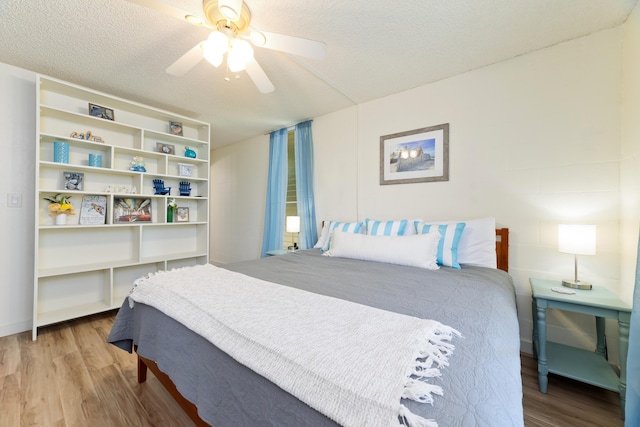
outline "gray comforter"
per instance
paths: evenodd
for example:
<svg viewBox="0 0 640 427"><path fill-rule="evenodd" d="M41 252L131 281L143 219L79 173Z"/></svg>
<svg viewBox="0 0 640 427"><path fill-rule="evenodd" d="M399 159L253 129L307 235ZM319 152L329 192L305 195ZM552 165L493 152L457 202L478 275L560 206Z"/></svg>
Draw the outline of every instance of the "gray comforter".
<svg viewBox="0 0 640 427"><path fill-rule="evenodd" d="M321 256L316 249L228 265L224 268L277 283L413 316L437 320L460 331L464 338L454 338L455 351L450 358L450 366L442 370L442 377L436 380L444 388L444 396L436 396L433 406L409 401L403 403L413 411L438 422L440 426L523 426L519 348L519 333L513 285L510 276L500 270L465 266L459 270L444 267L437 271L387 264ZM171 377L183 395L198 406L200 417L216 427L237 426L332 426L336 424L254 372L241 365L207 341L184 326L151 307L137 303L132 311L125 302L119 312L108 341L130 352L135 342L139 354L156 362L160 368Z"/></svg>

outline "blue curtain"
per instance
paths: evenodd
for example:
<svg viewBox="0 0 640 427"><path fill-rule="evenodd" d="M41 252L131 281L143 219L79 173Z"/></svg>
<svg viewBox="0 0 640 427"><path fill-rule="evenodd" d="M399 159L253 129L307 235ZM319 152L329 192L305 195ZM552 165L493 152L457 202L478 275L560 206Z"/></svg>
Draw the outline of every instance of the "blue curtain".
<svg viewBox="0 0 640 427"><path fill-rule="evenodd" d="M270 157L268 178L263 242L261 256L266 257L269 250L282 249L285 226L288 158L287 154L288 136L288 130L285 128L270 133Z"/></svg>
<svg viewBox="0 0 640 427"><path fill-rule="evenodd" d="M640 240L639 242L636 269L636 273L634 293L629 336L629 347L627 359L627 372L626 370L627 383L625 413L625 426L630 427L635 427L640 426Z"/></svg>
<svg viewBox="0 0 640 427"><path fill-rule="evenodd" d="M296 181L297 212L300 217L300 227L301 231L299 239L299 245L301 249L305 249L312 248L318 239L317 234L315 210L313 178L314 174L313 163L313 144L311 126L311 120L296 124L294 137Z"/></svg>

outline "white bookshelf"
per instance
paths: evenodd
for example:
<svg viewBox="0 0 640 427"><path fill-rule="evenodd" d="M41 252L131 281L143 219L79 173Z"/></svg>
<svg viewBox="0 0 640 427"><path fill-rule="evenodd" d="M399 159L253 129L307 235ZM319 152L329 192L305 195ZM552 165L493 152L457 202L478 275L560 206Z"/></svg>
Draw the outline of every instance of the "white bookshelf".
<svg viewBox="0 0 640 427"><path fill-rule="evenodd" d="M120 307L136 278L153 272L209 262L209 124L48 77L39 75L37 80L36 189L33 337L35 341L39 327ZM117 222L114 200L123 199L150 199L151 222ZM80 225L82 197L86 195L105 196L107 201L104 224ZM55 218L50 216L46 198L58 194L70 195L76 215L68 216L66 225L55 225ZM168 198L174 198L178 206L189 208L189 222L167 222ZM84 173L84 185L82 191L64 189L64 172ZM54 144L57 140L69 144L69 163L54 162ZM89 102L114 110L114 121L89 115ZM172 189L170 195L156 195L153 179L160 179ZM144 158L146 173L129 170L133 156ZM71 132L84 133L88 131L102 138L103 142L72 138ZM89 166L88 154L102 154L102 167ZM169 125L171 121L182 123L183 136L170 134ZM191 195L179 196L179 184L183 180L191 184ZM175 147L173 155L158 151L157 142ZM180 176L180 164L191 166L191 176ZM197 152L196 158L184 157L186 147Z"/></svg>

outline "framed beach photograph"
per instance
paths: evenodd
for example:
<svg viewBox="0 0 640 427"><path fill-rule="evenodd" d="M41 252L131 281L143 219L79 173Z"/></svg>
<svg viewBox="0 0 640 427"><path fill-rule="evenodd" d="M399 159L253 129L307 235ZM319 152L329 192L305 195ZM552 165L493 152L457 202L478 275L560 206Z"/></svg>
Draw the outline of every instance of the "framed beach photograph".
<svg viewBox="0 0 640 427"><path fill-rule="evenodd" d="M152 222L151 207L151 199L145 198L114 198L113 210L114 212L114 223L146 222Z"/></svg>
<svg viewBox="0 0 640 427"><path fill-rule="evenodd" d="M63 172L64 184L64 189L69 190L82 191L84 188L84 173L74 172L70 172L66 171Z"/></svg>
<svg viewBox="0 0 640 427"><path fill-rule="evenodd" d="M449 181L449 123L387 135L380 137L380 185L442 181Z"/></svg>
<svg viewBox="0 0 640 427"><path fill-rule="evenodd" d="M183 136L183 130L182 123L173 121L170 121L169 127L171 135Z"/></svg>
<svg viewBox="0 0 640 427"><path fill-rule="evenodd" d="M96 117L113 121L114 119L114 110L109 108L90 103L89 104L89 115Z"/></svg>
<svg viewBox="0 0 640 427"><path fill-rule="evenodd" d="M157 142L156 144L158 152L171 155L175 154L175 147L174 145Z"/></svg>
<svg viewBox="0 0 640 427"><path fill-rule="evenodd" d="M187 207L177 207L176 212L176 222L189 222L189 208Z"/></svg>

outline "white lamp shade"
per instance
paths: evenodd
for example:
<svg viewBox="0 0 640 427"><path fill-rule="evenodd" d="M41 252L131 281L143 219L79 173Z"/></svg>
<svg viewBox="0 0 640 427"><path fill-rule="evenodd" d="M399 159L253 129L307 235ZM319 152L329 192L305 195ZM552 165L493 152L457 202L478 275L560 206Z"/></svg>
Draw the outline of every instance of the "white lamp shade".
<svg viewBox="0 0 640 427"><path fill-rule="evenodd" d="M227 61L230 71L234 72L238 72L245 69L247 63L253 59L253 49L247 41L243 40L235 39L233 42L232 46L228 53Z"/></svg>
<svg viewBox="0 0 640 427"><path fill-rule="evenodd" d="M568 225L560 224L558 230L558 250L560 252L578 255L596 255L596 225Z"/></svg>
<svg viewBox="0 0 640 427"><path fill-rule="evenodd" d="M209 36L204 46L203 57L213 65L217 68L222 62L223 56L227 51L229 47L229 41L226 35L219 31L213 31Z"/></svg>
<svg viewBox="0 0 640 427"><path fill-rule="evenodd" d="M221 65L223 61L223 55L219 55L214 52L209 52L205 51L203 55L204 58L210 63L214 66L217 67Z"/></svg>
<svg viewBox="0 0 640 427"><path fill-rule="evenodd" d="M287 216L286 219L286 232L288 232L295 233L300 232L300 217L298 216Z"/></svg>

